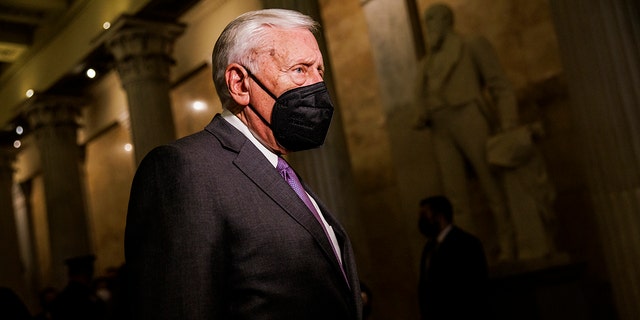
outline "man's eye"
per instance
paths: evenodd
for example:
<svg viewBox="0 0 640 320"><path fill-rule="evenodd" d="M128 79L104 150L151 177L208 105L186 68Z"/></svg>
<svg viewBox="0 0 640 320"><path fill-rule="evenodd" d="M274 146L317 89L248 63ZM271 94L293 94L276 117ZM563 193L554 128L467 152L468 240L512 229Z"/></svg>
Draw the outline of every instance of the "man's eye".
<svg viewBox="0 0 640 320"><path fill-rule="evenodd" d="M301 67L298 67L294 69L294 72L299 73L303 73L304 71L305 70Z"/></svg>

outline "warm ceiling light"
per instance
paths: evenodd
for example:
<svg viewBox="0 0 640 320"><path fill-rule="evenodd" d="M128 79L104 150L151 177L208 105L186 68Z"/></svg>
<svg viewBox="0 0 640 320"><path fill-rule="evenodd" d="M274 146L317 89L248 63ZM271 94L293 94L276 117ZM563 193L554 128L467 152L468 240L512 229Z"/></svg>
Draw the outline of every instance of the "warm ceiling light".
<svg viewBox="0 0 640 320"><path fill-rule="evenodd" d="M208 109L207 108L207 104L204 102L200 101L196 101L192 103L192 109L196 111L200 111Z"/></svg>
<svg viewBox="0 0 640 320"><path fill-rule="evenodd" d="M22 135L24 131L23 127L21 126L17 126L15 130L18 135Z"/></svg>
<svg viewBox="0 0 640 320"><path fill-rule="evenodd" d="M27 98L29 98L33 96L34 92L34 90L32 89L28 89L25 94Z"/></svg>
<svg viewBox="0 0 640 320"><path fill-rule="evenodd" d="M96 71L94 69L90 68L88 69L87 69L86 73L87 77L92 79L95 78L96 74Z"/></svg>
<svg viewBox="0 0 640 320"><path fill-rule="evenodd" d="M104 22L102 26L104 30L105 29L106 30L110 28L111 25L110 22L106 21L108 22Z"/></svg>
<svg viewBox="0 0 640 320"><path fill-rule="evenodd" d="M14 148L17 149L21 147L21 141L19 140L15 140L13 144Z"/></svg>
<svg viewBox="0 0 640 320"><path fill-rule="evenodd" d="M129 152L133 149L132 144L128 143L127 142L124 146L124 150L128 152Z"/></svg>

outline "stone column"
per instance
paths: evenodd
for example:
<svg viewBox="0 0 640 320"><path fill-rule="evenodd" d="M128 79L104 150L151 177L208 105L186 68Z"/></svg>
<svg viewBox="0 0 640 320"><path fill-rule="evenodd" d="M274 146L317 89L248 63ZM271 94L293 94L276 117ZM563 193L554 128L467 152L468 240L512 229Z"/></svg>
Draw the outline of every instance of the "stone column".
<svg viewBox="0 0 640 320"><path fill-rule="evenodd" d="M300 172L305 181L310 184L321 199L343 223L348 230L356 249L362 249L358 253L363 260L368 256L364 242L363 230L361 226L355 186L352 174L340 109L338 105L332 76L330 59L322 29L315 35L322 53L325 66L325 74L324 78L336 109L334 113L330 129L324 145L318 149L294 153L290 154L290 159L296 170ZM285 0L263 0L264 8L282 8L295 10L307 15L322 24L321 11L317 0L307 1Z"/></svg>
<svg viewBox="0 0 640 320"><path fill-rule="evenodd" d="M80 98L61 96L50 96L36 95L26 102L24 112L29 122L40 155L45 197L45 204L49 229L52 270L51 274L52 284L57 287L62 287L66 282L66 271L64 260L68 258L92 253L92 247L89 233L87 211L85 197L83 167L83 151L77 143L78 120L83 102Z"/></svg>
<svg viewBox="0 0 640 320"><path fill-rule="evenodd" d="M640 24L638 18L640 6L637 0L586 1L578 0L552 0L551 4L569 87L570 101L581 147L580 154L589 183L589 187L599 228L599 238L603 248L603 260L606 265L620 319L636 319L640 311L640 203L640 76Z"/></svg>
<svg viewBox="0 0 640 320"><path fill-rule="evenodd" d="M13 165L17 152L12 146L13 140L10 134L3 134L0 138L0 205L0 237L0 277L0 286L10 287L24 299L26 287L24 268L20 255L18 237L15 218L15 212L12 194L13 180Z"/></svg>
<svg viewBox="0 0 640 320"><path fill-rule="evenodd" d="M333 115L331 126L324 145L318 149L290 154L291 162L295 165L295 169L301 172L306 182L310 183L328 207L333 210L339 215L348 213L358 209L348 207L355 201L345 201L351 193L354 185L351 179L350 163L345 141L342 121L332 79L330 59L326 47L324 36L321 30L315 35L322 53L325 66L325 80L336 109ZM273 0L262 0L266 8L283 8L295 10L310 16L315 20L321 23L320 9L317 1ZM340 216L341 219L349 217Z"/></svg>
<svg viewBox="0 0 640 320"><path fill-rule="evenodd" d="M184 32L184 25L171 23L164 23L142 20L127 16L123 16L102 36L107 48L115 57L117 69L123 87L127 94L136 165L152 149L157 146L175 140L175 127L171 110L170 89L170 68L174 61L172 55L174 40Z"/></svg>

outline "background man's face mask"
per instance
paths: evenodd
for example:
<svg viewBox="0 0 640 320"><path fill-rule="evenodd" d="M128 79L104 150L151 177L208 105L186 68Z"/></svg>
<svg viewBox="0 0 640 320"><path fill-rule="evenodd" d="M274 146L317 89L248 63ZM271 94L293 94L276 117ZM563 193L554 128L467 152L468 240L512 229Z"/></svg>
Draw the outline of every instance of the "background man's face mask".
<svg viewBox="0 0 640 320"><path fill-rule="evenodd" d="M311 85L295 88L287 91L278 97L272 93L245 67L250 77L267 93L275 100L270 123L251 105L248 105L272 131L277 142L283 147L290 151L299 151L316 148L323 144L329 128L334 108L324 82L319 82Z"/></svg>

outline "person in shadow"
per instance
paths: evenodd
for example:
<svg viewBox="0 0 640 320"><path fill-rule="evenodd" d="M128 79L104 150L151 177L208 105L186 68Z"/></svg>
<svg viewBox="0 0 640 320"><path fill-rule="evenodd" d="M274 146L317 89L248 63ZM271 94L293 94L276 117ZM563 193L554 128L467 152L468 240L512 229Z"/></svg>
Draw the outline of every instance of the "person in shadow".
<svg viewBox="0 0 640 320"><path fill-rule="evenodd" d="M65 261L68 269L68 283L58 295L53 303L52 312L52 318L55 320L64 320L85 319L100 320L105 319L106 311L106 307L102 301L96 296L91 285L94 273L94 266L95 256L90 255L76 257L70 258Z"/></svg>
<svg viewBox="0 0 640 320"><path fill-rule="evenodd" d="M488 314L488 301L486 301L486 287L488 279L487 263L482 243L478 238L463 230L453 224L453 207L447 198L443 196L434 196L423 199L420 203L419 218L419 231L428 238L421 257L418 291L421 319L471 319L475 318L484 319Z"/></svg>
<svg viewBox="0 0 640 320"><path fill-rule="evenodd" d="M53 319L52 316L52 312L53 304L58 294L58 290L53 287L46 287L40 291L38 295L41 310L34 316L33 320L49 320Z"/></svg>
<svg viewBox="0 0 640 320"><path fill-rule="evenodd" d="M22 300L11 288L7 287L0 287L0 319L26 320L31 319L31 315L28 310L26 306Z"/></svg>
<svg viewBox="0 0 640 320"><path fill-rule="evenodd" d="M132 318L129 312L130 310L129 301L126 297L127 286L126 279L127 276L126 269L127 271L126 264L122 264L116 271L115 278L112 279L112 284L111 291L112 295L111 300L111 319L118 320L123 320L132 319Z"/></svg>
<svg viewBox="0 0 640 320"><path fill-rule="evenodd" d="M371 315L372 309L372 298L373 298L371 289L367 286L364 282L360 281L360 289L362 300L362 319L365 320L369 319Z"/></svg>

